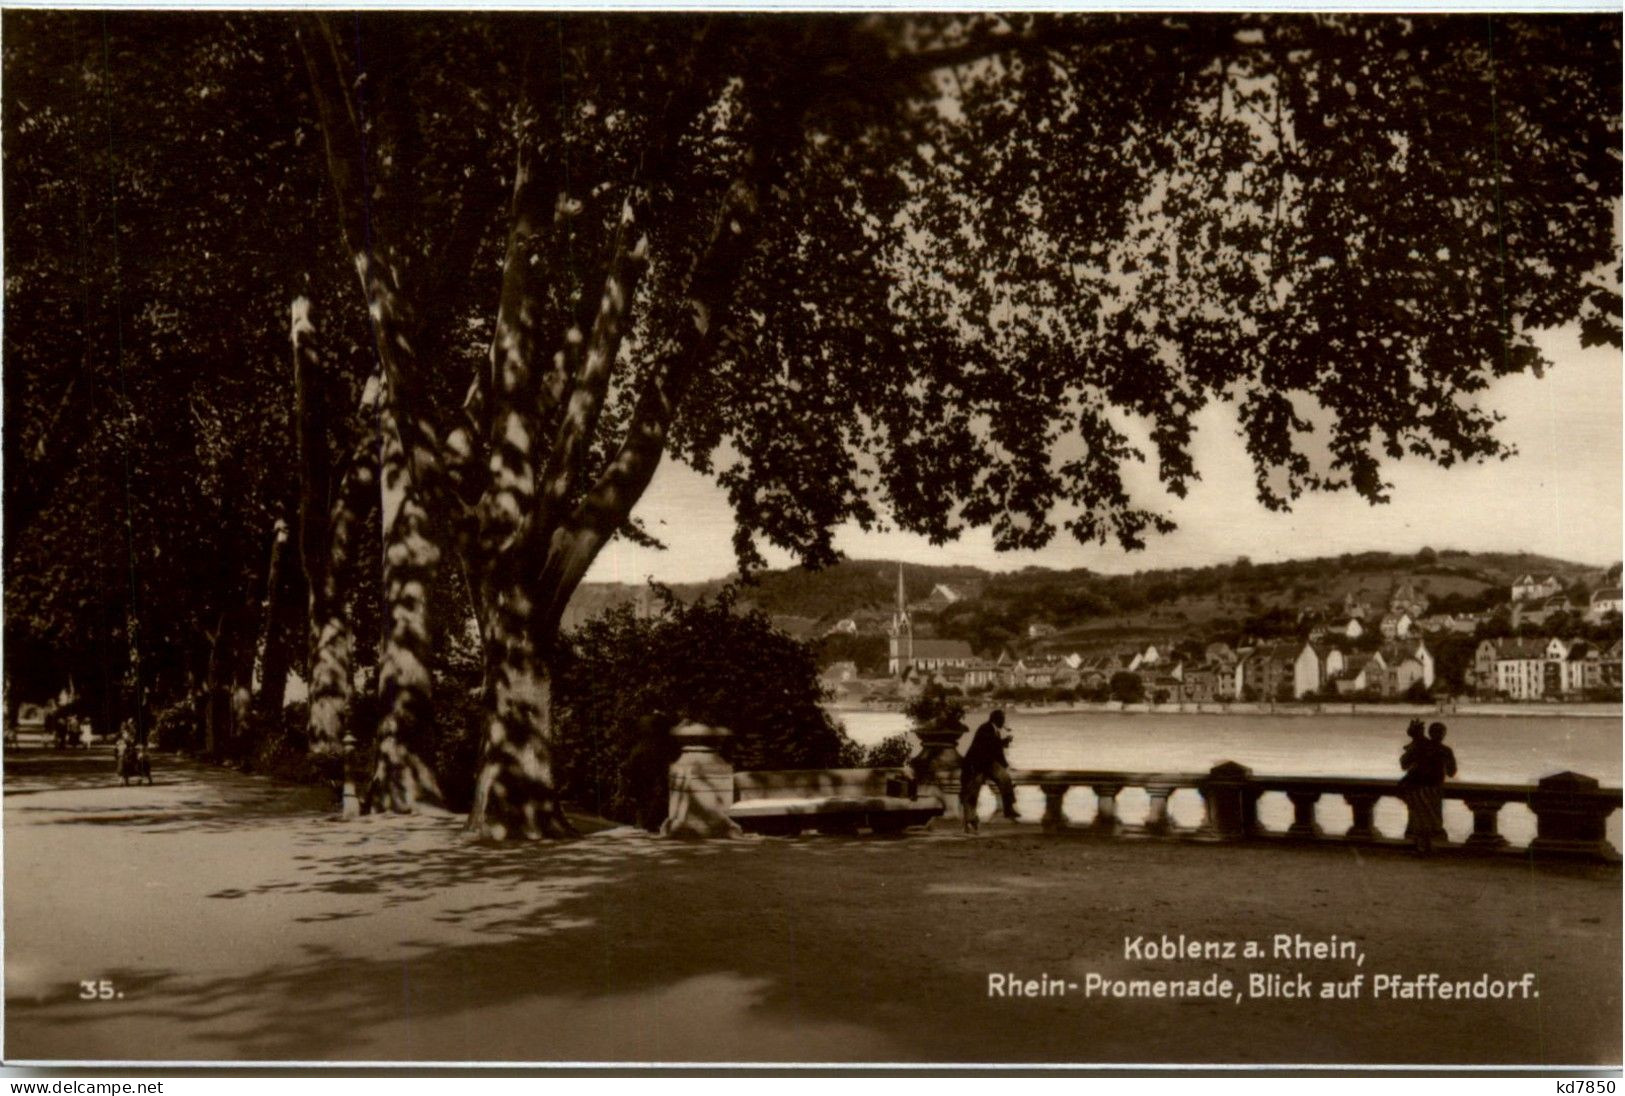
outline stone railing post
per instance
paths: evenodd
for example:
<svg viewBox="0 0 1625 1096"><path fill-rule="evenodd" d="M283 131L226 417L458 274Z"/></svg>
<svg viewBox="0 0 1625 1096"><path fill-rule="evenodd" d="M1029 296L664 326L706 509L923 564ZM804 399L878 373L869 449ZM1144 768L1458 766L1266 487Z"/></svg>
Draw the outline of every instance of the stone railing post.
<svg viewBox="0 0 1625 1096"><path fill-rule="evenodd" d="M358 793L356 772L358 756L357 749L357 740L348 728L342 740L340 801L341 805L341 817L348 820L358 818L362 812Z"/></svg>
<svg viewBox="0 0 1625 1096"><path fill-rule="evenodd" d="M740 835L743 831L728 815L734 800L734 771L732 765L715 748L731 734L726 730L691 722L682 724L672 731L672 737L682 745L682 752L669 769L668 814L661 827L662 836L686 838L726 838Z"/></svg>
<svg viewBox="0 0 1625 1096"><path fill-rule="evenodd" d="M1169 833L1172 829L1172 823L1169 811L1169 802L1171 795L1176 788L1172 785L1148 785L1145 789L1149 799L1148 809L1144 828L1147 833L1161 835Z"/></svg>
<svg viewBox="0 0 1625 1096"><path fill-rule="evenodd" d="M1529 805L1537 820L1537 835L1528 848L1531 852L1590 856L1607 859L1618 859L1618 854L1606 839L1606 820L1617 806L1601 798L1583 794L1598 790L1598 781L1582 774L1564 772L1541 779L1529 799Z"/></svg>
<svg viewBox="0 0 1625 1096"><path fill-rule="evenodd" d="M908 761L915 775L916 795L934 795L942 802L944 810L940 817L950 820L961 820L963 816L959 800L961 756L956 746L963 729L951 727L911 728L912 732L921 741L921 751Z"/></svg>
<svg viewBox="0 0 1625 1096"><path fill-rule="evenodd" d="M1122 788L1122 784L1096 784L1091 787L1097 798L1097 812L1091 827L1100 834L1115 834L1120 828L1116 798Z"/></svg>
<svg viewBox="0 0 1625 1096"><path fill-rule="evenodd" d="M1498 817L1505 800L1497 798L1465 797L1463 801L1473 815L1473 830L1464 843L1466 848L1482 851L1491 851L1507 846L1507 839L1498 832Z"/></svg>
<svg viewBox="0 0 1625 1096"><path fill-rule="evenodd" d="M1321 795L1318 791L1294 790L1287 793L1294 810L1294 820L1288 830L1288 834L1295 837L1318 838L1322 832L1316 821L1316 806Z"/></svg>
<svg viewBox="0 0 1625 1096"><path fill-rule="evenodd" d="M1253 835L1256 825L1256 797L1251 786L1251 769L1234 762L1225 762L1213 768L1199 790L1205 802L1206 812L1206 830L1210 836L1226 841L1245 840Z"/></svg>
<svg viewBox="0 0 1625 1096"><path fill-rule="evenodd" d="M1045 810L1041 822L1042 830L1047 833L1060 832L1069 828L1069 823L1064 811L1063 800L1071 785L1063 784L1043 784L1041 789L1045 797Z"/></svg>
<svg viewBox="0 0 1625 1096"><path fill-rule="evenodd" d="M1352 821L1344 836L1349 839L1362 840L1372 840L1376 835L1373 819L1374 808L1382 793L1377 792L1346 792L1342 794L1352 813Z"/></svg>

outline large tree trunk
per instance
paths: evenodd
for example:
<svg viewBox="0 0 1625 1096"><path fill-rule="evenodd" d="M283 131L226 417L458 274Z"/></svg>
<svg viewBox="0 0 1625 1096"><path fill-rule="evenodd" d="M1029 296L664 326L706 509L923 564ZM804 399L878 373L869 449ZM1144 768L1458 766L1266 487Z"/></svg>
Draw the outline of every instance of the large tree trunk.
<svg viewBox="0 0 1625 1096"><path fill-rule="evenodd" d="M287 682L294 666L296 654L303 646L302 572L298 567L289 565L284 558L277 575L278 586L265 625L266 636L259 668L257 689L254 698L254 712L261 730L280 728L286 697Z"/></svg>
<svg viewBox="0 0 1625 1096"><path fill-rule="evenodd" d="M384 715L377 731L373 776L366 795L366 809L412 812L421 801L438 802L442 797L432 769L423 759L433 728L432 677L431 673L432 645L428 598L441 553L430 536L429 516L412 481L397 426L391 421L397 412L386 387L381 429L380 483L384 538L383 568L387 621L380 652L378 686Z"/></svg>
<svg viewBox="0 0 1625 1096"><path fill-rule="evenodd" d="M476 788L468 825L471 832L492 840L523 839L575 836L576 832L565 816L553 776L554 729L551 674L544 649L537 649L535 604L521 589L486 598L487 612L483 626L486 648L486 724Z"/></svg>
<svg viewBox="0 0 1625 1096"><path fill-rule="evenodd" d="M290 532L287 523L279 517L274 528L272 549L267 570L265 593L260 608L260 628L255 647L251 684L252 711L263 718L275 718L280 712L288 670L288 653L280 635L282 619L281 610L285 601L285 579L283 563Z"/></svg>
<svg viewBox="0 0 1625 1096"><path fill-rule="evenodd" d="M625 208L601 302L576 385L562 410L552 452L545 463L538 509L528 525L540 567L499 592L486 592L487 728L469 829L492 839L561 836L575 832L565 818L553 775L556 735L548 660L567 604L602 548L621 529L649 485L662 457L669 427L688 387L719 341L734 285L747 255L762 201L794 130L777 119L763 124L772 135L729 188L718 210L708 242L690 276L686 301L696 318L686 340L650 371L618 450L596 479L572 502L581 478L583 446L595 429L608 367L618 351L620 335L631 322L632 299L643 264L646 241L634 228L633 204ZM492 358L520 341L504 335L508 325L507 284ZM533 557L521 551L497 560L486 573L501 575ZM511 475L497 477L495 496L500 503ZM500 413L500 387L493 396Z"/></svg>
<svg viewBox="0 0 1625 1096"><path fill-rule="evenodd" d="M329 508L331 463L327 442L327 416L321 381L319 345L307 297L295 298L290 309L290 338L293 359L296 435L301 479L298 510L300 562L305 577L308 602L306 676L309 683L307 746L314 755L330 755L342 733L338 728L347 694L347 682L338 688L341 702L336 712L333 705L334 677L343 674L353 643L347 627L328 608L327 561L330 538ZM328 646L328 658L323 655L324 638Z"/></svg>
<svg viewBox="0 0 1625 1096"><path fill-rule="evenodd" d="M262 595L257 597L257 584L250 580L239 609L224 611L212 642L210 666L213 720L206 733L217 756L244 758L252 751L253 700L264 677L275 623L276 592L288 533L286 523L279 519L274 527Z"/></svg>
<svg viewBox="0 0 1625 1096"><path fill-rule="evenodd" d="M222 612L215 629L209 636L209 653L204 690L204 740L203 749L206 756L217 756L229 735L231 671L231 649L233 645L229 610Z"/></svg>
<svg viewBox="0 0 1625 1096"><path fill-rule="evenodd" d="M346 607L349 584L354 574L355 549L369 514L378 503L376 460L376 432L369 429L356 447L332 505L327 523L328 534L319 582L310 591L310 683L309 746L317 756L339 756L345 735L353 693L355 639ZM369 391L377 390L375 381L369 383Z"/></svg>
<svg viewBox="0 0 1625 1096"><path fill-rule="evenodd" d="M301 296L292 304L290 337L293 349L301 478L299 545L308 594L308 656L309 704L307 736L309 751L321 759L341 756L353 691L355 641L346 606L361 529L379 501L376 470L378 438L376 421L381 380L375 375L366 384L360 407L361 432L346 463L336 491L331 488L333 470L327 442L326 404L322 392L318 335L309 313L309 302Z"/></svg>

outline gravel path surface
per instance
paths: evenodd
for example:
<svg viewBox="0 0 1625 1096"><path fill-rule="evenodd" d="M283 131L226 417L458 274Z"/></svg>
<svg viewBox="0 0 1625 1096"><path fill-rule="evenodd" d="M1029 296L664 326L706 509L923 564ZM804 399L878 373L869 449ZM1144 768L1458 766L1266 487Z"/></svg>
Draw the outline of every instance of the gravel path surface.
<svg viewBox="0 0 1625 1096"><path fill-rule="evenodd" d="M948 833L893 839L798 838L683 845L613 829L574 842L502 848L470 843L450 815L331 821L324 793L159 757L153 786L120 786L107 755L27 750L6 755L4 825L6 1060L710 1061L1619 1064L1621 1057L1621 876L1618 867L1418 859L1385 850L1227 847L1043 836L1032 826L988 825L979 839ZM1373 999L1376 977L1434 975L1447 982L1533 977L1539 996L1509 1000ZM1204 980L1214 973L1240 987L1239 997L1206 1000L1084 995L1089 981ZM1357 1000L1247 996L1251 976L1276 974L1293 986L1299 972L1312 987L1363 979ZM1352 941L1362 958L1275 958L1275 935L1329 944ZM1186 941L1238 944L1234 957L1149 959L1139 944ZM989 996L990 974L1057 981L1063 992L1031 997ZM1245 958L1246 941L1260 943L1265 957Z"/></svg>

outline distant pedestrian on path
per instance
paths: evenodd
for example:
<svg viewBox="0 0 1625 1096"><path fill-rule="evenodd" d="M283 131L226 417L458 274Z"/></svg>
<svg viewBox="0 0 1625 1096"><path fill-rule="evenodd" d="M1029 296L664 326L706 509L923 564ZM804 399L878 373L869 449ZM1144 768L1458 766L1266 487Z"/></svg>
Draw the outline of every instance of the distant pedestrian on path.
<svg viewBox="0 0 1625 1096"><path fill-rule="evenodd" d="M1406 771L1400 782L1410 812L1410 823L1406 830L1413 838L1417 852L1423 855L1431 854L1435 840L1444 836L1442 820L1442 786L1445 780L1456 775L1457 765L1453 750L1443 743L1447 730L1443 722L1434 722L1428 729L1426 739L1414 733L1401 756L1401 766Z"/></svg>
<svg viewBox="0 0 1625 1096"><path fill-rule="evenodd" d="M965 832L973 832L978 828L977 805L984 781L992 781L999 789L1005 816L1012 821L1020 817L1014 805L1014 788L1009 774L1005 749L1014 737L1005 731L1005 717L1002 710L994 709L988 720L977 728L962 761L960 799Z"/></svg>

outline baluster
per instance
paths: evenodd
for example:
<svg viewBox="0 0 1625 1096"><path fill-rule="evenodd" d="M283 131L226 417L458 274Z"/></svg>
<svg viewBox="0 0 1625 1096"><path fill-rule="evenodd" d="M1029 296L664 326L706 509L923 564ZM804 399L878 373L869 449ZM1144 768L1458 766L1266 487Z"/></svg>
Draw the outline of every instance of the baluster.
<svg viewBox="0 0 1625 1096"><path fill-rule="evenodd" d="M1465 843L1466 847L1482 851L1492 851L1507 845L1507 839L1498 832L1498 817L1505 800L1497 799L1466 797L1463 801L1473 815L1473 829Z"/></svg>
<svg viewBox="0 0 1625 1096"><path fill-rule="evenodd" d="M1345 835L1349 839L1371 840L1376 836L1373 819L1374 806L1382 794L1374 792L1346 792L1342 795L1352 811L1353 820Z"/></svg>
<svg viewBox="0 0 1625 1096"><path fill-rule="evenodd" d="M1050 833L1063 831L1070 827L1064 811L1063 800L1071 785L1063 784L1043 784L1041 788L1045 797L1045 810L1041 822L1043 832Z"/></svg>
<svg viewBox="0 0 1625 1096"><path fill-rule="evenodd" d="M1316 805L1321 795L1320 791L1292 790L1286 793L1294 809L1294 820L1288 831L1289 835L1300 837L1315 838L1321 836L1321 830L1316 821Z"/></svg>
<svg viewBox="0 0 1625 1096"><path fill-rule="evenodd" d="M1120 825L1117 813L1116 797L1122 788L1122 784L1097 784L1092 787L1097 797L1097 813L1092 826L1097 831L1108 834L1117 832Z"/></svg>
<svg viewBox="0 0 1625 1096"><path fill-rule="evenodd" d="M1144 828L1147 833L1159 835L1169 833L1173 827L1169 811L1169 800L1175 788L1171 785L1147 785L1145 789L1149 798L1149 806Z"/></svg>

